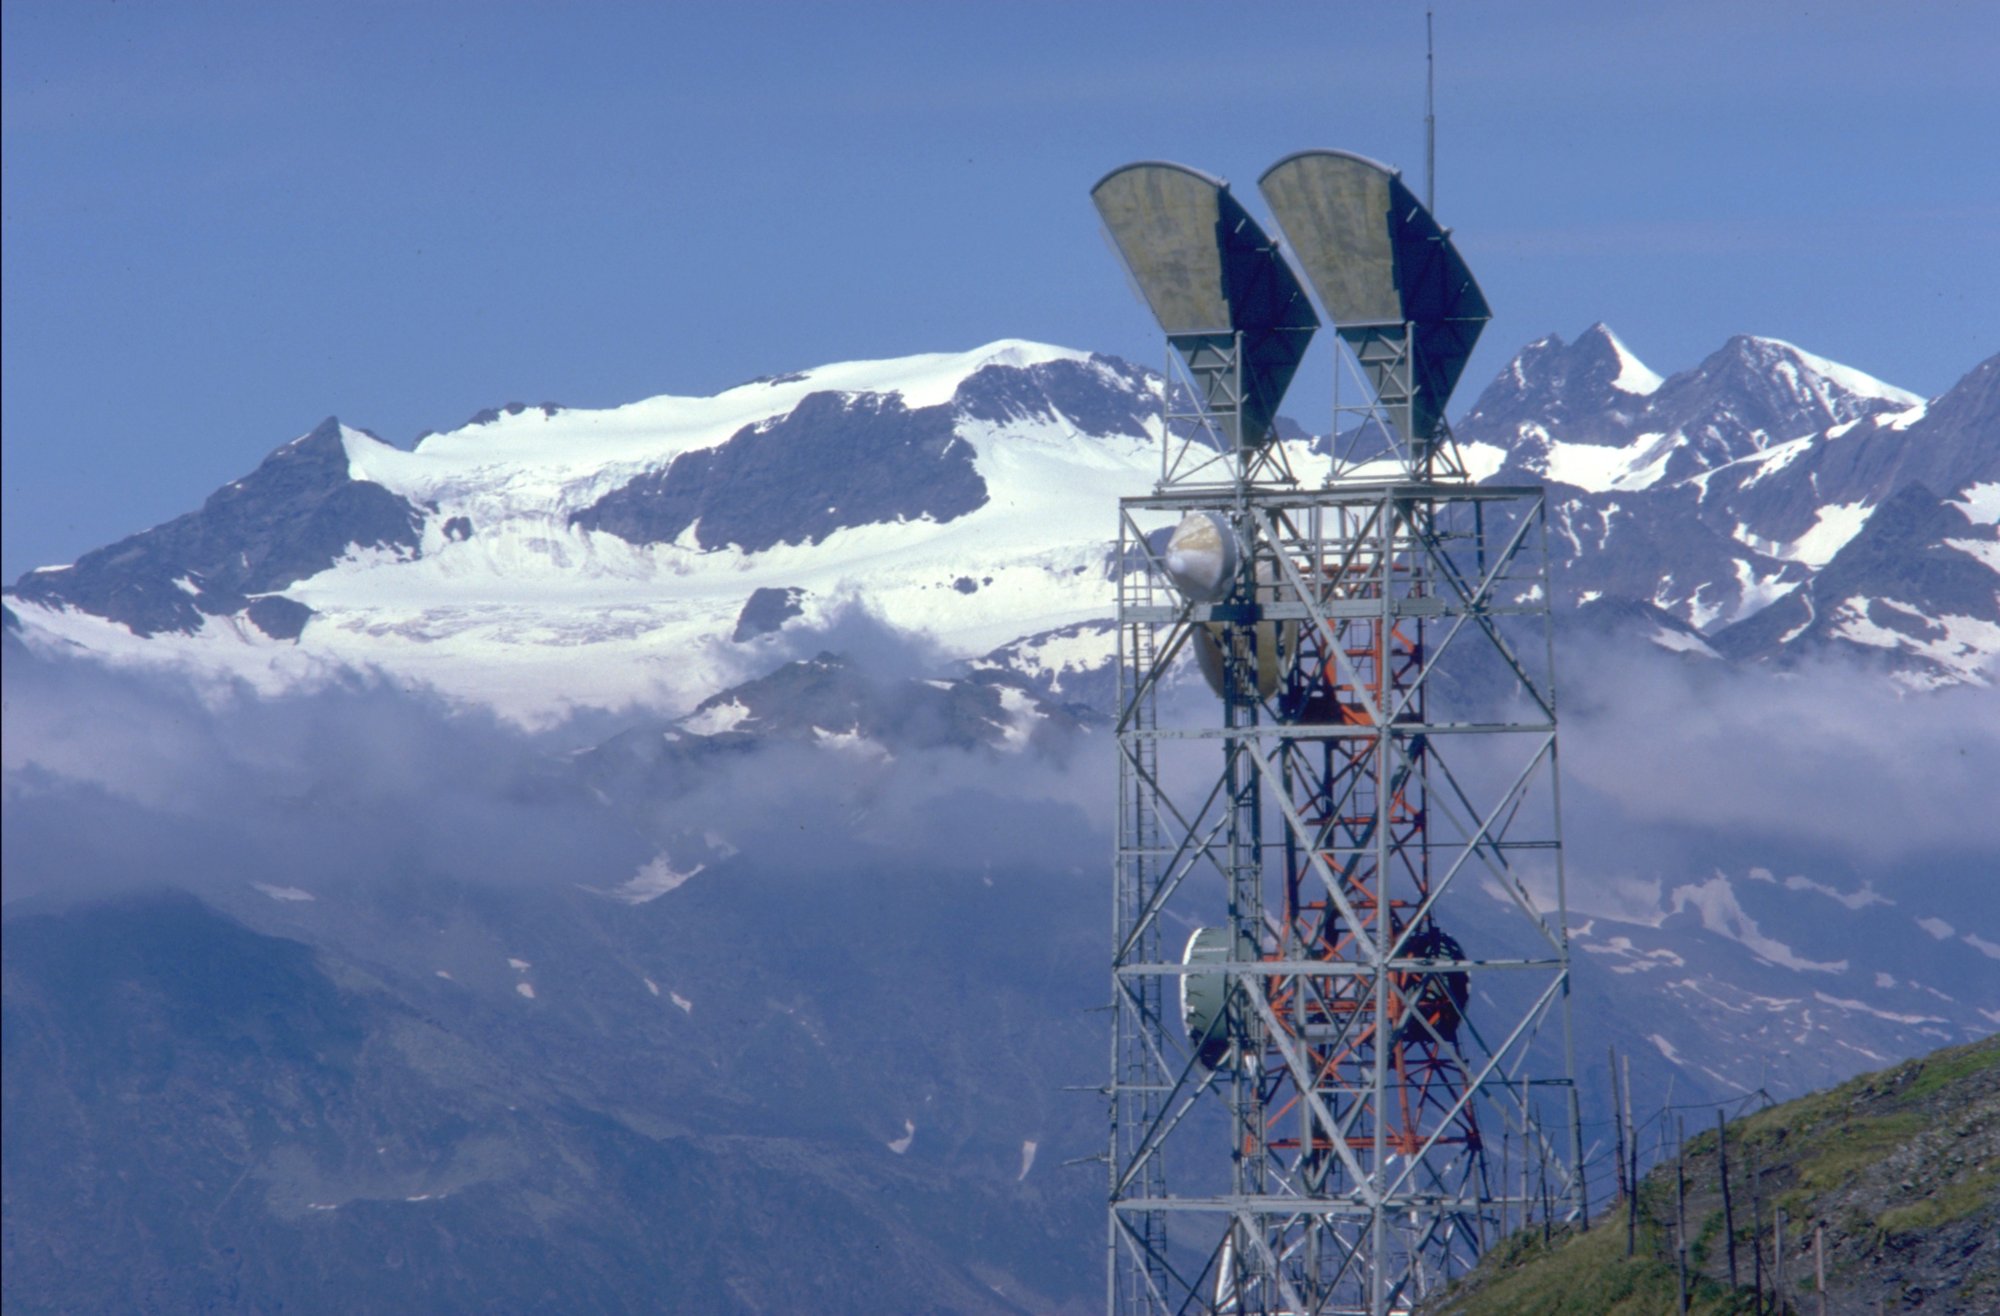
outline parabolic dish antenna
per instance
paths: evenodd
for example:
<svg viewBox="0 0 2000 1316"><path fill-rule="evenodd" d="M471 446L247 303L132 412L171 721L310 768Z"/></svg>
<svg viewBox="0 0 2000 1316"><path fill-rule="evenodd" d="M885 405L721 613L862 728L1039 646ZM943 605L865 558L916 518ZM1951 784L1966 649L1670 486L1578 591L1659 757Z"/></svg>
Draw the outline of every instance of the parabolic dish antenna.
<svg viewBox="0 0 2000 1316"><path fill-rule="evenodd" d="M1238 447L1258 447L1269 441L1277 408L1319 323L1306 294L1275 245L1218 179L1178 164L1140 161L1114 170L1095 185L1091 195L1113 241L1163 330L1197 375L1214 374L1211 364L1221 355L1233 356L1241 335L1240 399L1231 399L1238 433L1229 436Z"/></svg>
<svg viewBox="0 0 2000 1316"><path fill-rule="evenodd" d="M1402 392L1404 381L1391 379L1390 372L1407 368L1408 413L1390 408L1407 441L1424 444L1437 437L1446 405L1491 311L1468 267L1447 234L1391 168L1355 154L1316 149L1288 156L1264 174L1259 186L1293 252L1342 339L1354 348L1383 399ZM1410 325L1406 363L1380 346Z"/></svg>

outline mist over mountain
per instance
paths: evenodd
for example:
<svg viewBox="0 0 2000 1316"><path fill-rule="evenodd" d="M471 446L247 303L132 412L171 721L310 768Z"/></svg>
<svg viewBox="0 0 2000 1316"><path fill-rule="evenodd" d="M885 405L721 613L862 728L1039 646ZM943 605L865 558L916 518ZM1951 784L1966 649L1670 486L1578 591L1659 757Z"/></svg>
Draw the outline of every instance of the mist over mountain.
<svg viewBox="0 0 2000 1316"><path fill-rule="evenodd" d="M835 366L601 412L505 406L405 451L329 419L188 514L9 589L4 646L7 1304L231 1310L326 1303L359 1310L642 1309L682 1292L717 1310L1096 1309L1103 1183L1099 1152L1113 789L1111 583L1115 499L1155 478L1158 377L1107 357L1013 341L968 353ZM1594 1091L1607 1044L1631 1054L1641 1083L1695 1100L1797 1092L2000 1027L1995 656L2000 654L2000 358L1929 403L1783 343L1738 337L1691 369L1663 378L1601 328L1528 346L1457 427L1477 475L1548 480L1563 704L1564 801L1581 1080ZM1477 928L1484 890L1454 890L1453 926ZM1210 698L1188 678L1168 698Z"/></svg>

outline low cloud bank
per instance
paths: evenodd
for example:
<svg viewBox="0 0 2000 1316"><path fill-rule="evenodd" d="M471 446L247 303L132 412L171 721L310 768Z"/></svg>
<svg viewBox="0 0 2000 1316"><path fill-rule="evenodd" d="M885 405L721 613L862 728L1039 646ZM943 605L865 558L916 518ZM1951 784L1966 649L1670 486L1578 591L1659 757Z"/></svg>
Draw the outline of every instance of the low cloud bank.
<svg viewBox="0 0 2000 1316"><path fill-rule="evenodd" d="M1992 689L1963 686L1924 693L1905 692L1878 672L1831 660L1786 672L1733 668L1622 648L1577 645L1563 655L1566 701L1562 711L1566 817L1577 845L1621 849L1606 829L1641 828L1648 841L1693 860L1704 836L1754 837L1847 855L1858 869L1892 865L1916 853L1947 850L2000 852L2000 811L1992 808L2000 767L2000 705Z"/></svg>
<svg viewBox="0 0 2000 1316"><path fill-rule="evenodd" d="M563 740L524 736L487 716L457 712L382 683L360 680L300 697L265 700L246 690L220 691L166 675L113 672L91 664L16 659L5 669L5 897L79 895L159 882L196 886L218 881L313 885L361 874L530 880L552 871L617 870L643 851L643 839L615 822L562 768Z"/></svg>
<svg viewBox="0 0 2000 1316"><path fill-rule="evenodd" d="M663 774L600 786L578 759L620 730L643 744L667 737L666 722L611 725L596 717L538 733L366 678L280 699L165 675L12 655L5 669L3 898L85 896L142 885L256 884L309 890L345 880L406 877L499 882L555 882L613 891L665 864L680 872L736 855L801 873L890 862L905 870L1036 866L1065 872L1106 858L1093 814L1108 815L1109 738L1098 738L1064 761L978 749L891 750L788 742L669 763ZM814 651L841 644L877 684L939 669L921 645L903 644L863 613L795 642Z"/></svg>
<svg viewBox="0 0 2000 1316"><path fill-rule="evenodd" d="M226 880L300 887L358 872L504 881L567 881L611 891L666 860L678 872L733 851L803 868L885 859L952 869L1031 864L1089 874L1107 871L1116 745L1107 730L1084 736L1066 761L1030 754L786 744L679 765L659 809L614 808L574 759L630 724L594 719L535 734L379 681L358 679L308 695L273 700L153 675L15 654L5 666L5 897L156 882ZM1935 855L2000 857L2000 811L1991 806L2000 771L2000 721L1991 689L1903 693L1877 673L1830 663L1789 673L1734 669L1625 646L1572 644L1562 653L1564 819L1574 908L1644 923L1668 915L1675 888L1763 865L1782 883L1893 901ZM938 655L855 608L769 648L764 664L833 648L882 685L948 670ZM1168 782L1178 801L1197 806L1213 776L1196 764ZM1207 705L1207 690L1183 680L1169 702ZM641 741L666 730L639 724Z"/></svg>

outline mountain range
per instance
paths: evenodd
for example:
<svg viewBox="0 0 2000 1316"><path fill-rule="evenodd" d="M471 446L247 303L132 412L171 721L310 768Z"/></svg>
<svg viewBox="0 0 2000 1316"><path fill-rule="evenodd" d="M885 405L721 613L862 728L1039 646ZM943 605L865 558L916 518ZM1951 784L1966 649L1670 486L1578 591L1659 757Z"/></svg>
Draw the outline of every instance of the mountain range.
<svg viewBox="0 0 2000 1316"><path fill-rule="evenodd" d="M6 1285L10 1310L84 1305L235 1310L314 1304L337 1279L346 1310L645 1309L663 1292L699 1293L712 1310L1094 1308L1101 1213L1101 1034L1115 637L1109 622L1116 500L1157 478L1160 378L1115 358L1011 340L969 352L830 366L606 410L508 404L401 448L330 417L183 517L22 579L6 592ZM2000 757L1991 693L2000 632L2000 357L1928 401L1786 344L1743 336L1664 378L1601 327L1525 347L1454 427L1476 478L1548 485L1564 731L1579 1078L1598 1094L1610 1046L1667 1102L1779 1098L2000 1027L1990 794ZM1586 1108L1594 1196L1607 1192L1602 1109ZM1313 471L1326 440L1285 426L1293 469Z"/></svg>
<svg viewBox="0 0 2000 1316"><path fill-rule="evenodd" d="M1693 369L1661 380L1600 324L1569 345L1552 336L1530 345L1478 399L1456 432L1483 469L1544 479L1550 484L1563 569L1572 606L1647 604L1671 616L1687 638L1733 660L1780 661L1827 648L1873 652L1912 685L1990 680L2000 641L1993 586L2000 557L1994 522L2000 521L2000 357L1984 361L1944 395L1930 402L1773 339L1736 337Z"/></svg>
<svg viewBox="0 0 2000 1316"><path fill-rule="evenodd" d="M663 397L605 411L511 404L401 450L329 417L187 515L16 582L6 603L23 635L123 660L224 672L268 691L308 685L340 670L371 670L536 724L581 707L685 710L762 669L784 630L808 631L855 607L961 661L1006 648L1019 669L1039 678L1102 667L1109 657L1104 579L1115 497L1148 488L1156 458L1158 377L1115 359L1016 341L966 353L834 366L753 381L710 398ZM1828 648L1870 654L1910 685L1990 681L1999 650L2000 357L1930 402L1781 342L1738 336L1692 369L1661 379L1600 324L1571 344L1552 336L1525 347L1456 426L1468 467L1481 477L1547 481L1564 612L1652 622L1658 642L1741 661L1783 662ZM1312 470L1314 440L1300 432L1294 466ZM1061 632L1060 657L1023 640Z"/></svg>

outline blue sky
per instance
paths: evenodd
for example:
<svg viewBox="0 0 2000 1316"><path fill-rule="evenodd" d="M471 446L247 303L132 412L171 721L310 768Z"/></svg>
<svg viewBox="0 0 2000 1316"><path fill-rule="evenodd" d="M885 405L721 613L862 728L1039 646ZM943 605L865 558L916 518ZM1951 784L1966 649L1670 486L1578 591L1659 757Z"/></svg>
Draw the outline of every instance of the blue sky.
<svg viewBox="0 0 2000 1316"><path fill-rule="evenodd" d="M1162 349L1098 231L1087 188L1131 158L1174 158L1228 177L1254 209L1256 175L1306 145L1351 148L1422 174L1422 4L933 3L851 4L159 3L11 0L0 11L4 206L0 418L6 580L178 514L329 413L400 443L507 400L602 406L835 360L967 347L1016 335L1157 361ZM2000 345L2000 5L1988 3L1439 4L1439 210L1497 310L1458 400L1461 408L1524 341L1606 320L1662 374L1686 368L1738 331L1782 337L1922 393L1937 393ZM1324 376L1305 375L1286 410L1314 425Z"/></svg>

